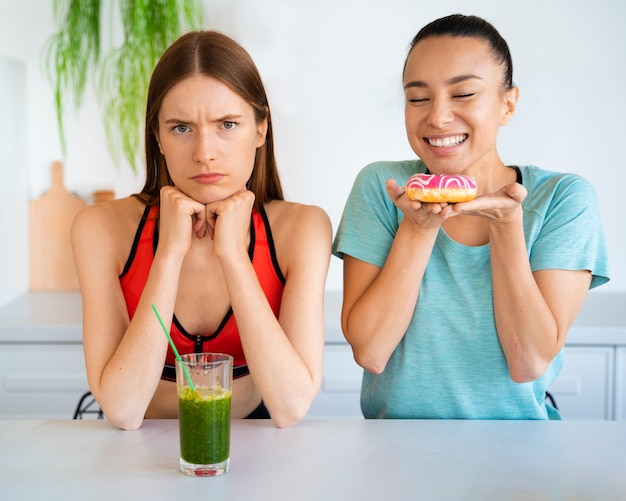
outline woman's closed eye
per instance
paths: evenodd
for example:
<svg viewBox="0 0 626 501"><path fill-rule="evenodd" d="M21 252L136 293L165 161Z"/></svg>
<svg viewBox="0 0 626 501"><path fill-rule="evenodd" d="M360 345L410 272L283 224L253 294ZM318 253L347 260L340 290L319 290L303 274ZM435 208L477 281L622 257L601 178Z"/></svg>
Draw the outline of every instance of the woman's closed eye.
<svg viewBox="0 0 626 501"><path fill-rule="evenodd" d="M454 96L454 98L459 99L467 99L472 97L476 95L476 93L464 93L462 94L458 94Z"/></svg>
<svg viewBox="0 0 626 501"><path fill-rule="evenodd" d="M407 101L410 103L415 104L422 104L427 103L430 99L426 97L407 97Z"/></svg>
<svg viewBox="0 0 626 501"><path fill-rule="evenodd" d="M454 88L449 89L449 96L454 99L469 99L474 97L480 93L481 89L474 85L470 86L465 85Z"/></svg>

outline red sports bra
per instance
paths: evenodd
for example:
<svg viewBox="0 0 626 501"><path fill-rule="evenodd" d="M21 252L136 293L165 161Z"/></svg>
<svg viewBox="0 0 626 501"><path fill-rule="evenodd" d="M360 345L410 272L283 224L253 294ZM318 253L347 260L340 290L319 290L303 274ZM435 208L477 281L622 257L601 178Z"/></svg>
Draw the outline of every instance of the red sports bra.
<svg viewBox="0 0 626 501"><path fill-rule="evenodd" d="M137 230L130 255L120 276L120 280L130 319L134 315L151 267L158 242L158 206L146 207ZM207 352L229 353L234 359L233 377L237 378L249 374L233 311L229 309L215 333L188 333L174 315L170 331L172 339L180 354ZM248 252L261 286L276 317L278 317L285 280L278 265L270 227L265 210L252 213L250 246ZM175 381L175 355L168 347L162 379Z"/></svg>

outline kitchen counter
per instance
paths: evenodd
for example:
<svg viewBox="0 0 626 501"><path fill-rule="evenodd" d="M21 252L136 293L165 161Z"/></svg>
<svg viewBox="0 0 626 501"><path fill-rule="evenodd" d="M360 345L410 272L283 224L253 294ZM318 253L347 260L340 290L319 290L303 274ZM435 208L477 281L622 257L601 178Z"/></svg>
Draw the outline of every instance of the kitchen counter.
<svg viewBox="0 0 626 501"><path fill-rule="evenodd" d="M0 420L0 491L5 499L122 500L148 499L293 500L400 500L409 499L469 501L552 499L623 500L626 495L626 455L623 447L626 442L626 422L465 421L377 420L306 420L289 429L277 429L267 420L233 420L230 471L217 478L191 478L179 472L178 420L147 420L139 430L130 432L116 429L107 421L77 421L67 420L33 421Z"/></svg>
<svg viewBox="0 0 626 501"><path fill-rule="evenodd" d="M0 308L0 342L40 343L55 342L82 343L82 306L80 292L36 291L31 291L19 297Z"/></svg>

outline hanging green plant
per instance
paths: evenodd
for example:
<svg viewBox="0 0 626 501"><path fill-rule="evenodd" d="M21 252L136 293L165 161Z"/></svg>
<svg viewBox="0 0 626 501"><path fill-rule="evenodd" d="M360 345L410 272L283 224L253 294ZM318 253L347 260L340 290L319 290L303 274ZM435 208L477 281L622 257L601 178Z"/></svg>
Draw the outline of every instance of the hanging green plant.
<svg viewBox="0 0 626 501"><path fill-rule="evenodd" d="M49 78L53 86L58 127L62 149L66 154L66 142L63 117L67 108L80 109L89 76L96 82L95 91L102 111L108 147L112 157L118 165L123 157L135 172L143 157L143 132L147 92L150 76L158 60L167 47L186 30L202 28L204 15L201 0L118 0L124 40L120 46L111 48L103 57L101 50L102 2L98 0L53 0L53 11L59 31L48 40L45 54Z"/></svg>

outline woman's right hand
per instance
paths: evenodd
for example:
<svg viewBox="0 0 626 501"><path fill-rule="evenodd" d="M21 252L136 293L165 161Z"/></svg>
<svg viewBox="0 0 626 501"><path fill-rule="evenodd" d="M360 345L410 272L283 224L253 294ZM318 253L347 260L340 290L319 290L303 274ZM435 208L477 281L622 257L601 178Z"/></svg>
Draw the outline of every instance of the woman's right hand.
<svg viewBox="0 0 626 501"><path fill-rule="evenodd" d="M411 200L406 196L404 186L399 186L397 182L391 178L386 181L386 190L390 198L396 207L402 211L406 219L412 221L415 225L421 229L435 229L439 228L448 216L449 212L443 209L449 205L448 203L425 203Z"/></svg>
<svg viewBox="0 0 626 501"><path fill-rule="evenodd" d="M204 238L207 233L207 218L205 205L191 198L173 186L164 186L160 192L160 214L159 237L159 247L184 256L188 251L191 245L192 231L199 238Z"/></svg>

